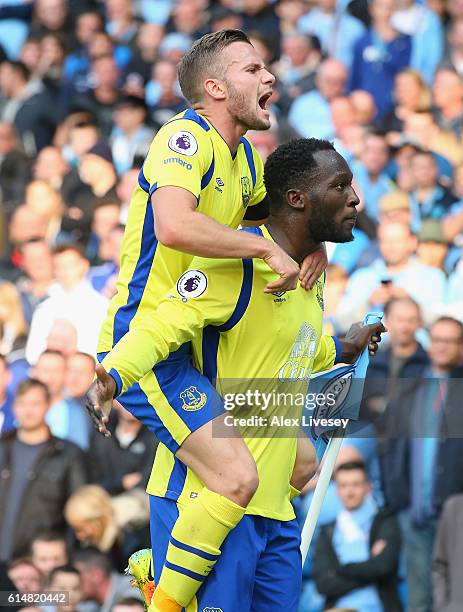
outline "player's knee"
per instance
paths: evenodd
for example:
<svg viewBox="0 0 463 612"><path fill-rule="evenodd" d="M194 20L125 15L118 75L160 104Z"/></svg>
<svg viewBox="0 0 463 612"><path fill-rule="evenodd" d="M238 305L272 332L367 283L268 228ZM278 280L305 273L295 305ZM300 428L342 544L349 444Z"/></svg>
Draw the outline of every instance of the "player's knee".
<svg viewBox="0 0 463 612"><path fill-rule="evenodd" d="M249 503L257 489L259 484L259 479L257 469L254 462L249 461L244 464L230 465L227 476L224 480L224 495L242 507L246 507Z"/></svg>

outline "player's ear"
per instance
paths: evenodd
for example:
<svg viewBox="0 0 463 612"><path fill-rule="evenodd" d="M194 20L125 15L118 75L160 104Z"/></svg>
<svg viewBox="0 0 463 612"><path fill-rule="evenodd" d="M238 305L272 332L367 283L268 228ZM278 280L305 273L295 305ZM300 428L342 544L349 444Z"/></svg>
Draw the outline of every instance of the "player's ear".
<svg viewBox="0 0 463 612"><path fill-rule="evenodd" d="M291 189L286 192L286 199L289 205L293 208L297 209L302 210L306 207L306 203L305 194L301 190L297 189Z"/></svg>
<svg viewBox="0 0 463 612"><path fill-rule="evenodd" d="M227 94L225 86L223 82L217 79L211 79L207 79L204 83L204 88L207 95L216 100L221 100L225 99Z"/></svg>

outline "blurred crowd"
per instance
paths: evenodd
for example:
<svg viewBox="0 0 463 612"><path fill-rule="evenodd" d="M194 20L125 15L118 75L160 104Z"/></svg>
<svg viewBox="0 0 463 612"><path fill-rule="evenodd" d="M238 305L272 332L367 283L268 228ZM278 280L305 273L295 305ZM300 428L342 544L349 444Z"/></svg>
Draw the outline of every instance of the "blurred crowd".
<svg viewBox="0 0 463 612"><path fill-rule="evenodd" d="M329 247L325 301L326 332L340 334L371 310L385 310L389 333L369 371L362 411L363 428L344 443L304 575L300 612L317 612L328 609L375 612L400 610L462 612L463 541L460 518L463 511L463 430L459 417L463 352L463 0L46 0L0 0L0 435L0 583L31 592L48 587L72 594L65 612L78 610L132 612L142 609L136 592L122 574L129 553L149 545L147 500L144 492L157 441L121 407L113 410L110 439L93 432L82 399L93 378L98 331L116 284L121 243L131 195L151 140L162 124L187 107L176 80L176 64L195 39L207 32L230 27L244 29L278 79L271 103L272 129L249 134L264 160L278 144L300 135L330 139L350 163L362 205L353 243ZM311 498L314 482L295 504L302 522Z"/></svg>

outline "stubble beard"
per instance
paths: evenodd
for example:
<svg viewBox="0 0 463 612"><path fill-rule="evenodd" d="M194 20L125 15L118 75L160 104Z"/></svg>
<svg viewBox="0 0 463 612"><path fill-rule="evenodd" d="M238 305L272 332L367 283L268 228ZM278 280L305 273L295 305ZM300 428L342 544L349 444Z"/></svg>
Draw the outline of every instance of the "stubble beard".
<svg viewBox="0 0 463 612"><path fill-rule="evenodd" d="M250 108L249 101L244 94L237 89L230 81L225 80L229 95L228 107L230 112L237 122L244 126L248 130L266 130L270 128L270 123L258 116L257 112L253 112Z"/></svg>

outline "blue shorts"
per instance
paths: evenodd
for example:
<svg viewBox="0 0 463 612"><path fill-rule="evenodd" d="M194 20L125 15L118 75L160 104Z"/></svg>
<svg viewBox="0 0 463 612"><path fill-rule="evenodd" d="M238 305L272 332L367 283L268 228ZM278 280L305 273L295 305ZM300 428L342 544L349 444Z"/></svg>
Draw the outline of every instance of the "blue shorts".
<svg viewBox="0 0 463 612"><path fill-rule="evenodd" d="M302 573L300 547L300 530L295 520L285 522L246 514L227 537L222 547L219 559L186 612L204 611L241 612L297 612L301 589ZM151 521L151 534L155 583L158 582L165 559L168 544L173 526L179 515L178 506L174 501L150 495Z"/></svg>
<svg viewBox="0 0 463 612"><path fill-rule="evenodd" d="M145 425L174 455L188 435L224 412L223 400L211 382L192 365L191 344L189 342L173 353L165 360L159 363L136 384L132 385L128 390L117 398L121 405ZM98 353L98 362L102 361L107 353Z"/></svg>

